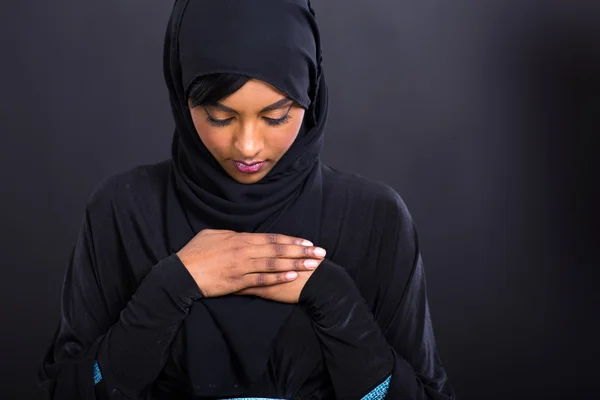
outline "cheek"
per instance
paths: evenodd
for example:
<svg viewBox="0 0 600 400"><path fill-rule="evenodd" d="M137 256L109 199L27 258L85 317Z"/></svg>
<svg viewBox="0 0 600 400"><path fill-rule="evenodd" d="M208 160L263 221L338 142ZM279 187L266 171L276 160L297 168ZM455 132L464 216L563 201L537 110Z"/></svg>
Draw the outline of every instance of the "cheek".
<svg viewBox="0 0 600 400"><path fill-rule="evenodd" d="M229 151L229 142L223 132L213 132L212 133L210 129L206 130L207 129L199 131L200 138L207 149L218 159L225 157Z"/></svg>
<svg viewBox="0 0 600 400"><path fill-rule="evenodd" d="M191 115L196 131L204 145L214 156L222 155L226 153L230 143L229 136L226 128L217 128L213 127L206 122L205 117L201 111L192 111Z"/></svg>
<svg viewBox="0 0 600 400"><path fill-rule="evenodd" d="M304 116L304 112L302 109L301 112L296 113L293 118L289 123L285 125L275 134L271 136L270 147L277 149L281 156L291 147L297 137L302 124L302 121Z"/></svg>

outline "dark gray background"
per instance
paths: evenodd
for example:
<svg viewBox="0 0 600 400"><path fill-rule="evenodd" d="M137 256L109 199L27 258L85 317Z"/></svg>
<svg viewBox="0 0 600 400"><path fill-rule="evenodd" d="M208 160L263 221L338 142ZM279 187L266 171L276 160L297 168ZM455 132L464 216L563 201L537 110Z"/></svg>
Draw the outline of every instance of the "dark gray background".
<svg viewBox="0 0 600 400"><path fill-rule="evenodd" d="M600 12L593 2L461 1L322 0L314 1L323 34L325 60L331 91L331 114L324 158L327 163L391 184L405 199L419 228L438 347L460 399L594 398L600 373L595 360L600 355L596 282L599 264L598 163L596 137L600 131ZM0 168L2 187L2 276L0 280L2 353L0 376L2 399L32 398L37 368L58 321L62 278L88 196L98 183L115 172L168 157L173 124L161 72L162 42L172 0L21 0L1 3Z"/></svg>

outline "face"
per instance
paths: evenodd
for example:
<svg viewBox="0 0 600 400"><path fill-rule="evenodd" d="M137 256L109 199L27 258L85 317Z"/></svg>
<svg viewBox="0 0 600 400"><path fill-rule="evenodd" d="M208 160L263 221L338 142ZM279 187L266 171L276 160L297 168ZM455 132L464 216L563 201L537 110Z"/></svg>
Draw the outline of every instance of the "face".
<svg viewBox="0 0 600 400"><path fill-rule="evenodd" d="M291 146L298 135L304 115L304 109L272 86L259 80L250 80L241 88L215 105L193 107L190 111L195 128L203 143L228 174L238 182L246 184L256 183L265 177Z"/></svg>

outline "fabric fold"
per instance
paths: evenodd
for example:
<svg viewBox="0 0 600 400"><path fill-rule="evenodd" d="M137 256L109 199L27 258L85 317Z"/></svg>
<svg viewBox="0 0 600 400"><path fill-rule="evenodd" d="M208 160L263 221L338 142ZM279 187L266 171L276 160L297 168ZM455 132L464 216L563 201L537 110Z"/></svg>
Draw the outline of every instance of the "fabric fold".
<svg viewBox="0 0 600 400"><path fill-rule="evenodd" d="M313 11L306 0L261 0L252 2L187 0L177 0L175 4L166 35L164 51L164 73L176 126L172 144L172 175L167 223L173 251L177 251L199 232L208 228L250 232L279 233L318 242L322 207L322 184L320 155L328 111L327 86L322 72L320 36ZM261 181L251 185L239 184L224 171L199 138L189 112L187 93L189 87L197 78L214 73L233 73L264 81L274 86L307 110L299 133L291 147ZM265 372L273 340L290 315L293 306L250 297L226 296L196 301L185 323L189 374L195 394L201 396L234 396L242 393ZM205 362L207 355L213 355L210 363Z"/></svg>

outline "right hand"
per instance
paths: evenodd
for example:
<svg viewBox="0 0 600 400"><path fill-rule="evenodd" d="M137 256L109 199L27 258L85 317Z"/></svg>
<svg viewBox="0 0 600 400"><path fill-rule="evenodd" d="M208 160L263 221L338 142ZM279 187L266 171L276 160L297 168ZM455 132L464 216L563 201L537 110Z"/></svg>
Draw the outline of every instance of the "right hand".
<svg viewBox="0 0 600 400"><path fill-rule="evenodd" d="M309 241L279 234L241 233L225 230L211 230L207 229L200 232L176 254L188 270L198 285L204 297L216 297L234 293L251 287L275 285L292 281L298 277L297 271L313 271L325 257L315 253L316 248Z"/></svg>

